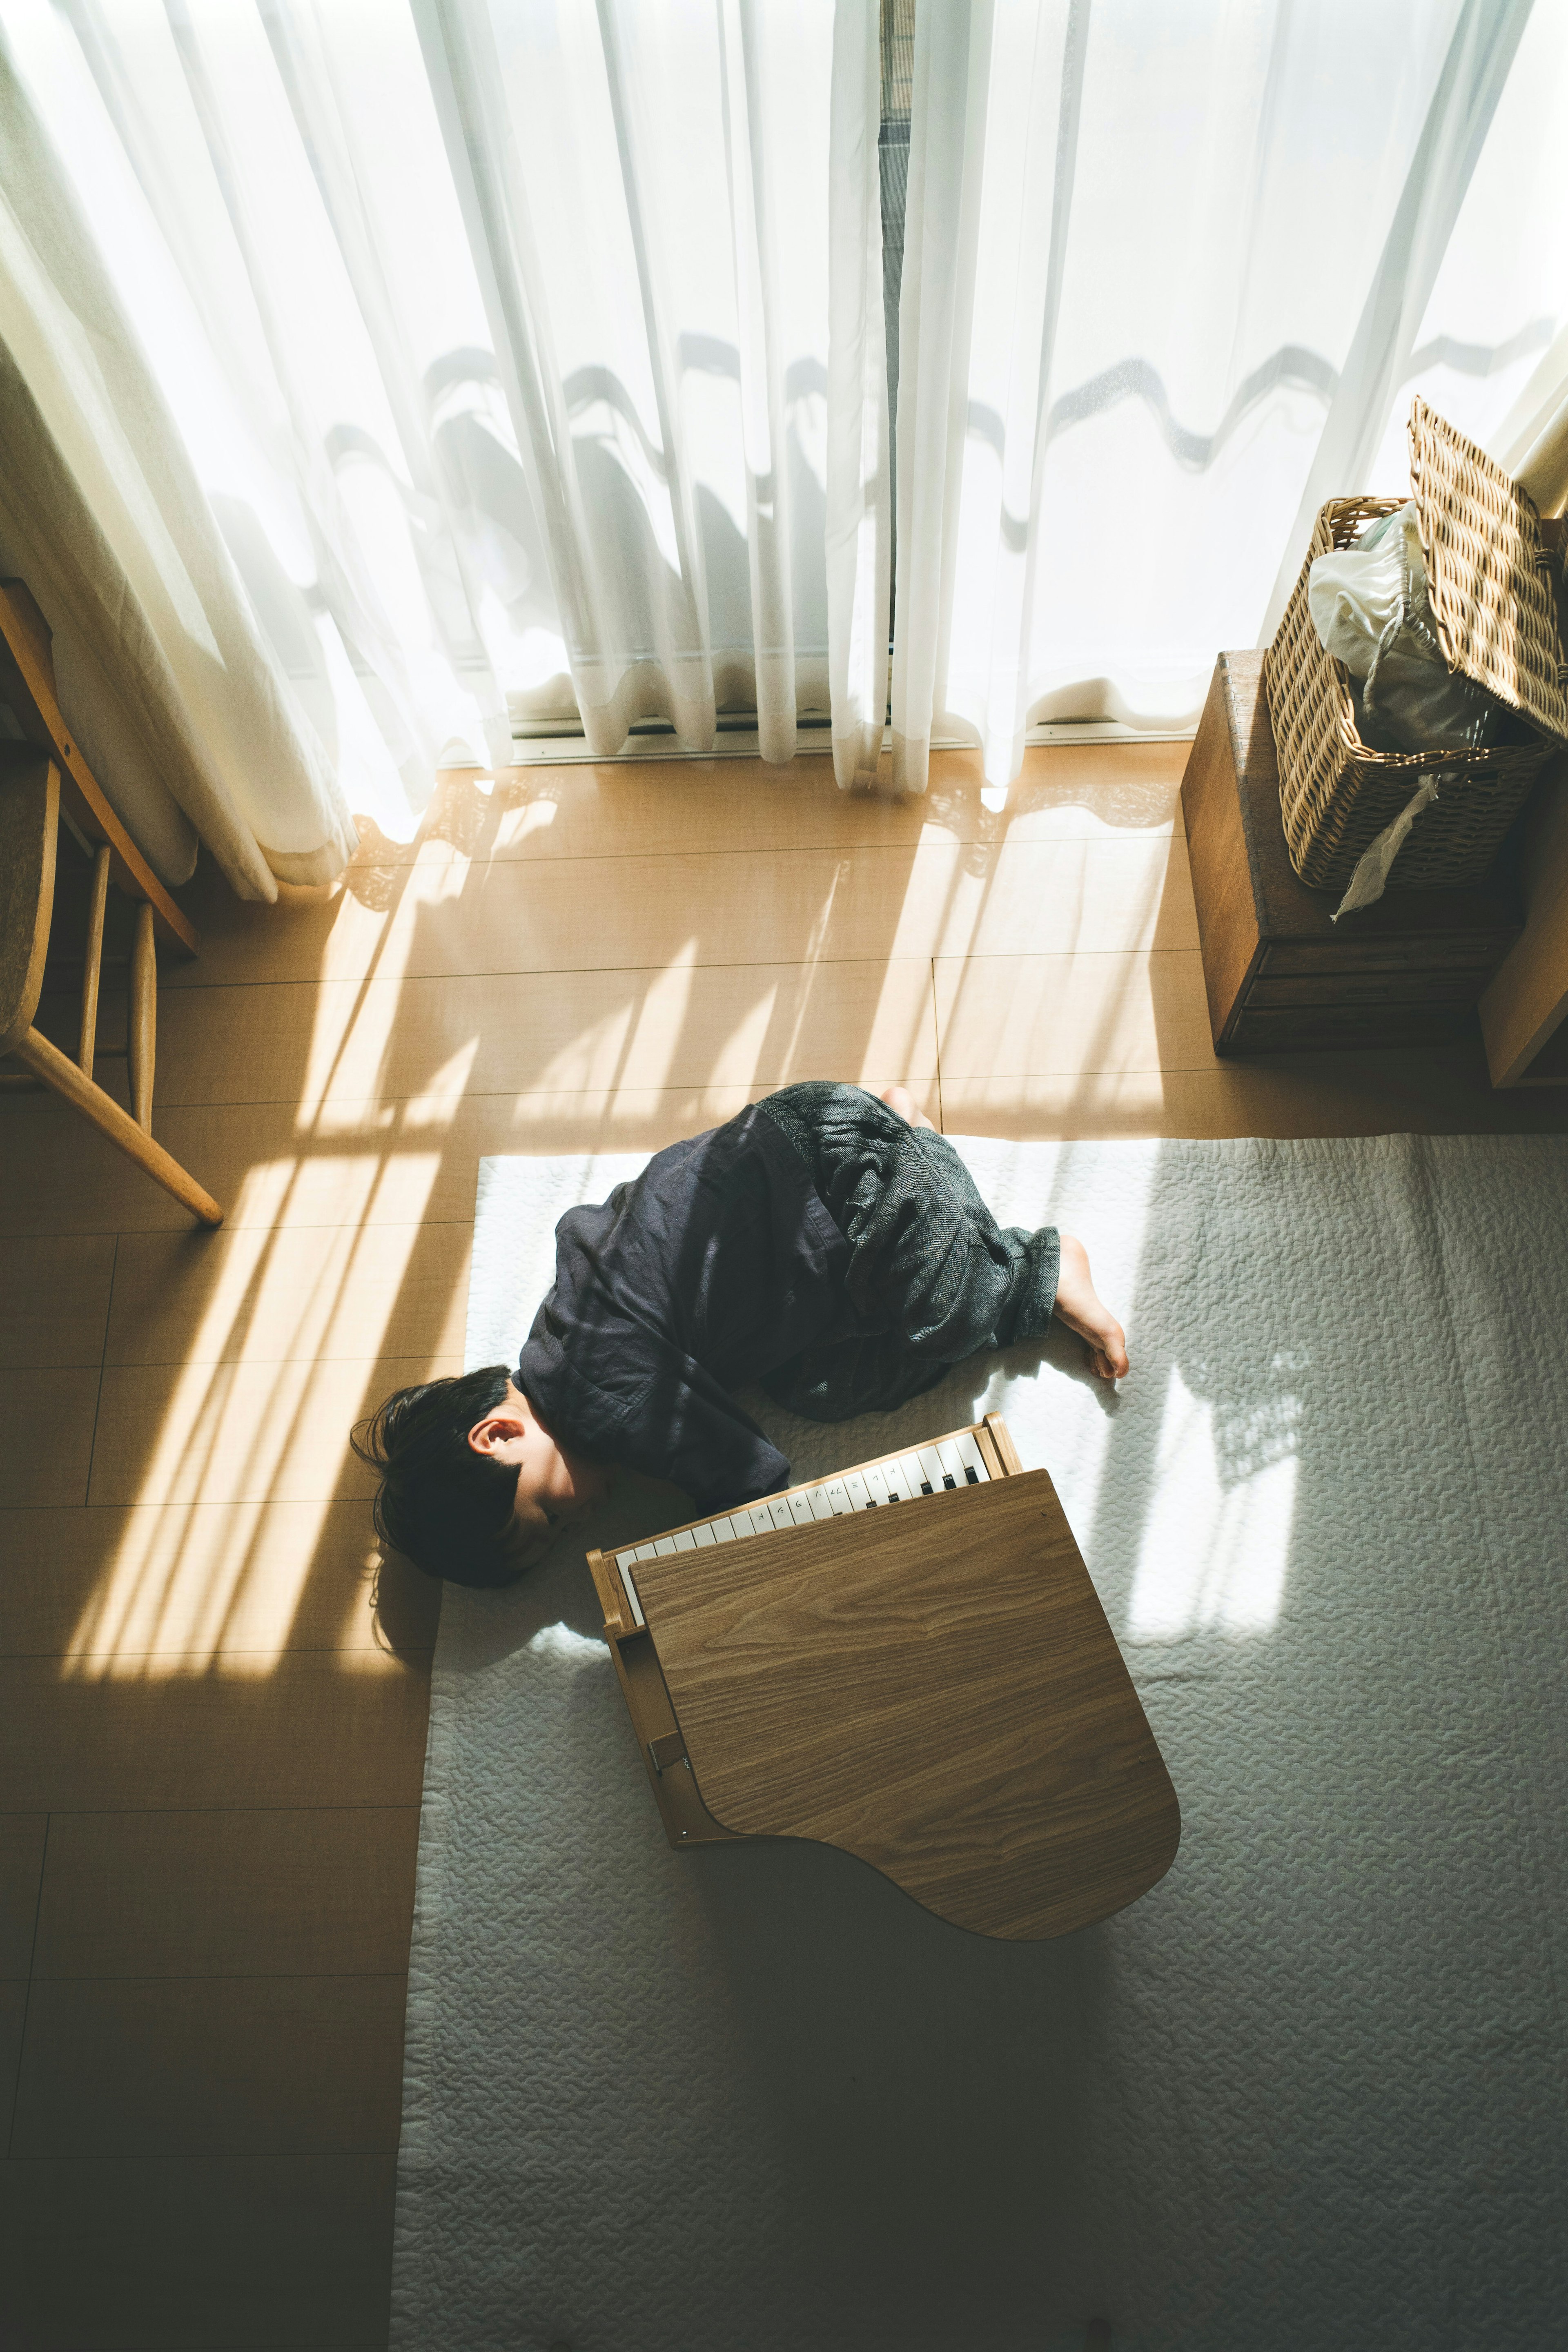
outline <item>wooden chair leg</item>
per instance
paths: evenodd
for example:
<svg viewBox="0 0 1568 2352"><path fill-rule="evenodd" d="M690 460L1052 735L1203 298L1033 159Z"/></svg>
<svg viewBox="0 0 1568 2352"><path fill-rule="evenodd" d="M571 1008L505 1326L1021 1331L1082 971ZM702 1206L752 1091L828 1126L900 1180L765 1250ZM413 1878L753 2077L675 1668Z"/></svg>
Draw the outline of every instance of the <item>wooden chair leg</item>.
<svg viewBox="0 0 1568 2352"><path fill-rule="evenodd" d="M130 966L128 1050L129 1087L132 1113L139 1127L150 1136L155 1049L157 978L152 904L145 900L137 903Z"/></svg>
<svg viewBox="0 0 1568 2352"><path fill-rule="evenodd" d="M12 1050L16 1059L82 1114L113 1143L203 1223L215 1227L223 1223L224 1210L109 1094L83 1075L76 1064L33 1027ZM152 1069L150 1039L145 1071L149 1117ZM132 1097L136 1097L137 1077L132 1075Z"/></svg>
<svg viewBox="0 0 1568 2352"><path fill-rule="evenodd" d="M94 855L81 997L81 1016L78 1061L83 1076L92 1079L96 1049L97 1017L108 884L110 877L110 853L108 843L100 843Z"/></svg>

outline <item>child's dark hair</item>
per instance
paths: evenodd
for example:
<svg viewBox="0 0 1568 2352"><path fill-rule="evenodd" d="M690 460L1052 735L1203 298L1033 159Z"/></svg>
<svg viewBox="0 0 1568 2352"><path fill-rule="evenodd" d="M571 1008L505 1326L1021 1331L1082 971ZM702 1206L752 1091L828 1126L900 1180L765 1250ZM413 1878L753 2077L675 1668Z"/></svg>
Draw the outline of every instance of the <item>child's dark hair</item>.
<svg viewBox="0 0 1568 2352"><path fill-rule="evenodd" d="M372 1513L378 1536L428 1574L479 1587L510 1583L517 1574L505 1543L515 1503L518 1468L475 1451L468 1435L479 1422L505 1404L510 1375L507 1367L497 1365L405 1388L391 1394L372 1415L355 1424L350 1439L355 1455L383 1475Z"/></svg>

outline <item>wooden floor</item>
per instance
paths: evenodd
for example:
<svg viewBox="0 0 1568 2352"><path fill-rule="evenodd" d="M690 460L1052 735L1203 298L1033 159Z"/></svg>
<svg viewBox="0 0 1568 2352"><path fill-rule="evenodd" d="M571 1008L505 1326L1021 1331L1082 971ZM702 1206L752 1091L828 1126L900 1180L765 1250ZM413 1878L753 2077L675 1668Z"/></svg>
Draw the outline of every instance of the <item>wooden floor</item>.
<svg viewBox="0 0 1568 2352"><path fill-rule="evenodd" d="M268 908L237 906L205 872L184 896L205 931L201 961L164 974L157 1078L158 1135L228 1207L225 1230L206 1236L78 1121L33 1097L0 1100L0 1538L5 1556L0 1698L0 2344L165 2352L385 2344L404 2000L436 1591L412 1577L375 1584L363 1477L344 1449L349 1422L392 1385L459 1365L478 1157L659 1145L794 1077L901 1080L948 1129L1039 1136L1278 1135L1568 1126L1568 1092L1491 1096L1479 1050L1216 1065L1211 1054L1176 788L1184 746L1037 751L1005 815L986 812L960 757L943 757L922 810L839 797L826 761L534 770L498 782L448 777L419 844L367 843L341 890Z"/></svg>

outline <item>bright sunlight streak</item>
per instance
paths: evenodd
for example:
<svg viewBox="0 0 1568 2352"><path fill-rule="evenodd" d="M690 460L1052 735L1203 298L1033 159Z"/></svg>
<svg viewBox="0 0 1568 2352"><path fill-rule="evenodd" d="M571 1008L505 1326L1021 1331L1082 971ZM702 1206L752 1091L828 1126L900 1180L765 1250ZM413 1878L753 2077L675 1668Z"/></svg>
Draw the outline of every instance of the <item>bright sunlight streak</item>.
<svg viewBox="0 0 1568 2352"><path fill-rule="evenodd" d="M1224 1475L1213 1403L1193 1396L1174 1367L1167 1389L1152 1497L1142 1533L1127 1630L1132 1640L1169 1640L1205 1629L1245 1634L1267 1632L1278 1619L1289 1557L1298 1466L1288 1412L1284 1444L1268 1449L1262 1465L1239 1477Z"/></svg>
<svg viewBox="0 0 1568 2352"><path fill-rule="evenodd" d="M130 1505L112 1560L72 1635L66 1672L80 1676L201 1674L220 1660L226 1673L267 1674L287 1647L330 1512L350 1422L363 1409L363 1364L381 1351L440 1160L427 1152L369 1163L396 1171L384 1203L372 1181L358 1226L287 1227L281 1211L326 1171L320 1159L297 1163L279 1200L273 1169L251 1170L226 1233L210 1256L211 1287L175 1380L163 1391L156 1364L146 1369L158 1423L135 1494L104 1499ZM343 1617L363 1607L363 1587L344 1583ZM374 1548L365 1513L363 1564L368 1576ZM376 1209L395 1203L402 1222L384 1223ZM264 1203L277 1221L264 1226L252 1220ZM352 1670L357 1654L346 1645L342 1662Z"/></svg>

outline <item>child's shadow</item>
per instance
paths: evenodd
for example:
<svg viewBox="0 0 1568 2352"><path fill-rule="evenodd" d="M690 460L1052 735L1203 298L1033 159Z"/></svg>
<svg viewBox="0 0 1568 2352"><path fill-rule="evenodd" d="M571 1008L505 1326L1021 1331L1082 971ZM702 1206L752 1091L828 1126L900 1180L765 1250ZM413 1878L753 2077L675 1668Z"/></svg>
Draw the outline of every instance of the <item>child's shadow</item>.
<svg viewBox="0 0 1568 2352"><path fill-rule="evenodd" d="M547 1628L561 1628L582 1640L604 1642L604 1616L585 1556L593 1549L609 1550L647 1539L693 1517L691 1503L671 1486L617 1470L609 1497L588 1517L563 1533L544 1558L513 1584L500 1589L461 1591L458 1601L463 1611L463 1663L466 1670L494 1663L524 1648Z"/></svg>
<svg viewBox="0 0 1568 2352"><path fill-rule="evenodd" d="M1091 1370L1086 1360L1082 1339L1054 1320L1043 1339L1023 1342L986 1360L1007 1382L1037 1379L1047 1366L1090 1391L1102 1412L1113 1417L1121 1403L1117 1384L1102 1379ZM974 1400L976 1418L985 1410L984 1400L993 1385L989 1377Z"/></svg>
<svg viewBox="0 0 1568 2352"><path fill-rule="evenodd" d="M477 1668L517 1653L547 1628L563 1628L579 1639L603 1642L603 1617L585 1554L642 1541L694 1516L693 1505L674 1486L618 1471L609 1498L591 1516L565 1533L539 1565L509 1588L462 1591L464 1664ZM1113 1416L1120 1404L1115 1389L1088 1370L1079 1339L1054 1325L1046 1336L955 1367L938 1386L891 1415L869 1414L830 1426L793 1423L760 1395L747 1399L785 1453L797 1455L792 1475L798 1484L927 1440L982 1418L996 1385L1037 1380L1047 1367L1092 1390L1101 1412Z"/></svg>

